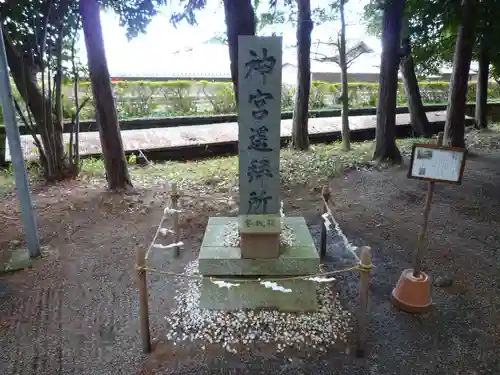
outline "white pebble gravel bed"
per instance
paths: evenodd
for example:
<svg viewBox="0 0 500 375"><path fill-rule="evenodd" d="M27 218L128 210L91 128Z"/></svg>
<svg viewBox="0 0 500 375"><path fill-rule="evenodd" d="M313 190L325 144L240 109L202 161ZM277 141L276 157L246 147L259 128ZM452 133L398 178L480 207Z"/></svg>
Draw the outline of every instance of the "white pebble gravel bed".
<svg viewBox="0 0 500 375"><path fill-rule="evenodd" d="M201 279L186 279L187 288L179 288L177 293L174 297L176 306L165 319L168 328L166 340L182 346L181 342L188 341L199 343L201 349L205 349L205 345L212 344L219 344L230 353L238 353L237 346L241 351L241 345L261 344L276 344L277 352L282 352L285 348L308 349L323 351L340 340L345 342L347 334L351 331L351 314L341 306L337 295L331 291L328 285L318 283L318 311L306 313L290 313L271 310L261 310L257 311L249 310L228 312L200 309L199 304L201 288ZM185 275L198 275L198 262L194 261L185 266Z"/></svg>

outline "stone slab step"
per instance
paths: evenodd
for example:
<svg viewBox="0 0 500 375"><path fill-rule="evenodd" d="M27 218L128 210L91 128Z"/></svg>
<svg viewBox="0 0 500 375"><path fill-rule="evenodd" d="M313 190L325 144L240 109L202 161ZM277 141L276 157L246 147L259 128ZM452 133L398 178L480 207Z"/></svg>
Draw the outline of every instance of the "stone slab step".
<svg viewBox="0 0 500 375"><path fill-rule="evenodd" d="M238 217L213 217L209 220L198 258L200 274L211 276L279 276L306 275L318 273L320 263L319 256L304 217L285 217L284 226L290 227L295 236L294 244L290 247L282 247L280 257L272 259L246 259L241 257L241 252L239 248L226 246L224 238L231 227L238 222Z"/></svg>

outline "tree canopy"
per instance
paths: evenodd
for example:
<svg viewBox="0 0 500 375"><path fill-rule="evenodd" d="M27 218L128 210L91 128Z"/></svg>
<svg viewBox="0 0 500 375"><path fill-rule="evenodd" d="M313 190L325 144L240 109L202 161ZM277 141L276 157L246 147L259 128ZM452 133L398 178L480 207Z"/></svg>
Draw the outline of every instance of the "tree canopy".
<svg viewBox="0 0 500 375"><path fill-rule="evenodd" d="M63 33L66 40L65 47L72 45L67 40L73 30L79 26L78 0L7 0L0 4L0 16L6 34L24 57L25 61L31 63L39 71L43 65L41 59L45 56L55 52L57 38L59 33ZM101 0L102 8L113 10L119 17L120 25L125 28L128 37L132 38L145 31L150 22L158 13L161 7L172 3L167 0ZM172 15L171 20L174 24L185 20L190 23L196 23L195 12L206 6L206 0L178 0L183 10Z"/></svg>
<svg viewBox="0 0 500 375"><path fill-rule="evenodd" d="M405 9L405 20L402 32L408 36L412 49L412 54L416 64L417 71L421 74L435 74L444 64L452 65L458 26L462 23L461 0L406 0ZM500 14L500 0L485 0L478 3L477 15L476 19L481 21L475 23L475 30L476 40L473 59L478 61L480 41L484 36L488 37L492 54L499 55L500 49L494 41L500 30L495 20ZM378 0L371 0L365 7L364 19L369 33L380 37L382 12L385 2Z"/></svg>

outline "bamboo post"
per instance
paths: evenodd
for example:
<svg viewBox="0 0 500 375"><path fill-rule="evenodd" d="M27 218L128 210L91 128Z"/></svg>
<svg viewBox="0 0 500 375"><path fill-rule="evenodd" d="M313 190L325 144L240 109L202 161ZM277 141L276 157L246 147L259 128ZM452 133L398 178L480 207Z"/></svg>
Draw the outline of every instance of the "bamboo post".
<svg viewBox="0 0 500 375"><path fill-rule="evenodd" d="M139 294L140 320L140 330L142 347L143 353L149 353L151 350L150 329L149 320L148 299L147 282L146 272L144 268L146 264L145 256L147 251L142 246L138 248L136 255L136 263L138 280Z"/></svg>
<svg viewBox="0 0 500 375"><path fill-rule="evenodd" d="M360 260L359 264L360 270L359 307L357 317L357 348L356 352L358 357L363 357L365 352L366 338L367 313L368 299L368 293L369 275L372 268L372 252L371 248L367 246L363 246L361 249Z"/></svg>
<svg viewBox="0 0 500 375"><path fill-rule="evenodd" d="M419 234L417 247L414 255L413 268L413 277L420 277L421 267L421 254L425 244L425 239L432 202L434 192L435 182L433 181L428 181L428 187L426 197L424 210L423 215L423 221L420 233ZM441 146L443 142L443 133L439 132L437 140L437 145Z"/></svg>
<svg viewBox="0 0 500 375"><path fill-rule="evenodd" d="M171 185L171 208L174 210L173 215L173 227L175 239L175 243L178 243L180 241L179 220L179 211L178 213L179 206L178 202L179 198L177 183L173 182ZM180 251L179 246L175 246L173 251L174 257L179 257Z"/></svg>
<svg viewBox="0 0 500 375"><path fill-rule="evenodd" d="M323 221L321 226L320 241L320 259L324 259L326 255L327 241L327 229L324 220ZM331 195L329 188L325 185L322 190L323 209L323 213L328 213L328 203L330 199Z"/></svg>

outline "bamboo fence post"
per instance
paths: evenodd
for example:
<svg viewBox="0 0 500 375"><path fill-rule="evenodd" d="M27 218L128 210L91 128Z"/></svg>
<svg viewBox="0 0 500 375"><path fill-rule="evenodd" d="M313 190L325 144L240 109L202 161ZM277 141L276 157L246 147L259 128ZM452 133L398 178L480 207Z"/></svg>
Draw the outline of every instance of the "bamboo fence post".
<svg viewBox="0 0 500 375"><path fill-rule="evenodd" d="M171 205L173 210L173 227L175 239L175 243L178 243L180 241L179 220L179 211L178 213L179 205L178 201L179 199L179 195L177 185L174 181L171 185ZM180 253L180 249L179 246L175 246L173 252L175 257L179 257Z"/></svg>
<svg viewBox="0 0 500 375"><path fill-rule="evenodd" d="M360 297L357 321L357 350L356 352L358 357L363 357L365 352L366 338L367 313L368 301L368 293L369 275L372 268L372 249L367 246L362 246L361 250L359 268L360 266L360 282L359 299Z"/></svg>
<svg viewBox="0 0 500 375"><path fill-rule="evenodd" d="M136 253L136 265L138 280L139 296L140 318L140 330L142 347L143 353L149 353L151 350L150 330L149 317L148 300L147 281L146 272L144 268L146 265L145 254L146 256L146 251L143 247L139 247Z"/></svg>
<svg viewBox="0 0 500 375"><path fill-rule="evenodd" d="M324 259L326 255L327 241L327 230L324 219L322 222L320 236L320 259ZM322 190L323 210L323 214L328 213L328 203L330 199L331 195L329 188L325 185Z"/></svg>

